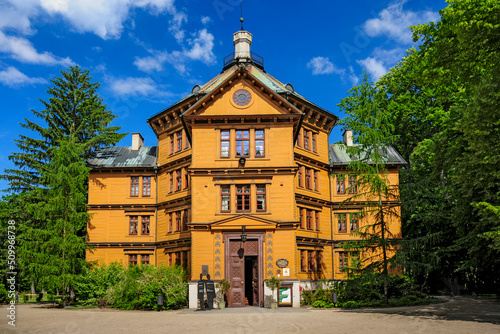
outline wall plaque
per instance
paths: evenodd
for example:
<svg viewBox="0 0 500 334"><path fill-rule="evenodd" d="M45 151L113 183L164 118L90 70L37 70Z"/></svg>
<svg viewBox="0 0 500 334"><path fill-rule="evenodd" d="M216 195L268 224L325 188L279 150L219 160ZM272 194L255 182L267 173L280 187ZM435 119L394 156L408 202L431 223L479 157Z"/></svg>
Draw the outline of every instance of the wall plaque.
<svg viewBox="0 0 500 334"><path fill-rule="evenodd" d="M284 268L288 266L288 262L289 263L287 259L281 258L276 261L276 265L280 268Z"/></svg>

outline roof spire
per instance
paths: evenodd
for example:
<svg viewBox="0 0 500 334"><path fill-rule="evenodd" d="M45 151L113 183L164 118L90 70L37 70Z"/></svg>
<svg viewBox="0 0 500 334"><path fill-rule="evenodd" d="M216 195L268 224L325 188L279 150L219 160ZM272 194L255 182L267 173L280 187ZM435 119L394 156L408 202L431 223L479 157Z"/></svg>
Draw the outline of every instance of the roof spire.
<svg viewBox="0 0 500 334"><path fill-rule="evenodd" d="M242 1L244 0L240 0L240 5L241 15L240 20L241 24L241 28L242 32L244 30L243 23L244 21L242 9Z"/></svg>

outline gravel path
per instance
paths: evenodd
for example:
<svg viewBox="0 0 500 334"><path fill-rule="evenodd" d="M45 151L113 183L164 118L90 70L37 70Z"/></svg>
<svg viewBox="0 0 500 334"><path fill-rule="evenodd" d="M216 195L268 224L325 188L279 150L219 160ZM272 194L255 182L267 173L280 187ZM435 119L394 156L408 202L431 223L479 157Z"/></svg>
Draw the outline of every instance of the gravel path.
<svg viewBox="0 0 500 334"><path fill-rule="evenodd" d="M16 324L15 328L7 324L7 306L2 305L3 314L0 326L0 333L122 333L215 333L219 334L227 333L362 333L378 334L403 333L451 333L455 334L466 333L500 333L500 303L493 300L459 297L437 304L420 306L380 309L343 310L335 309L281 308L273 310L250 307L208 311L204 312L189 310L155 312L139 311L124 311L109 309L87 309L83 310L46 308L46 305L26 304L18 305L16 309Z"/></svg>

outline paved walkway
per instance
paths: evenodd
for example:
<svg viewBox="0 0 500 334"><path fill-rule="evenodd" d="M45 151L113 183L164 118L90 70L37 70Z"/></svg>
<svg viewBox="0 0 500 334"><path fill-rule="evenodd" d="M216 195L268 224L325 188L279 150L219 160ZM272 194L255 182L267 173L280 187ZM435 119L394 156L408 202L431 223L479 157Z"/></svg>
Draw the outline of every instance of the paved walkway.
<svg viewBox="0 0 500 334"><path fill-rule="evenodd" d="M281 308L273 310L251 307L206 311L185 310L156 312L146 311L124 311L109 309L87 309L83 310L46 308L46 305L18 305L16 311L16 327L8 326L8 322L6 306L1 306L3 315L0 325L0 333L80 333L84 334L97 333L218 333L341 333L368 333L372 334L409 333L451 333L455 334L468 333L500 333L500 303L491 300L463 298L459 297L439 304L421 306L380 309L344 310L334 309Z"/></svg>

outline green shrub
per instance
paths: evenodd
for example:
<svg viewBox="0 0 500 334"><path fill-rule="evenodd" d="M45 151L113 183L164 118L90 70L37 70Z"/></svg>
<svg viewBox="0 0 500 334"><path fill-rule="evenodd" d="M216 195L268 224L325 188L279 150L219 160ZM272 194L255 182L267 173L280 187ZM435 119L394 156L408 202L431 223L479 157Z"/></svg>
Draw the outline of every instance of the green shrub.
<svg viewBox="0 0 500 334"><path fill-rule="evenodd" d="M75 295L83 306L98 306L100 300L102 300L101 304L105 305L106 303L105 299L107 293L110 288L119 282L119 274L127 269L125 267L122 263L115 262L108 265L103 264L101 265L95 265L91 268L86 269L80 279L75 285Z"/></svg>
<svg viewBox="0 0 500 334"><path fill-rule="evenodd" d="M164 298L163 308L170 309L177 309L187 305L188 297L188 285L184 280L185 273L182 268L178 266L172 267L162 265L158 267L150 266L133 266L121 272L118 276L119 281L107 291L106 297L108 304L114 307L122 309L138 309L155 310L158 308L157 301L158 294L163 294Z"/></svg>
<svg viewBox="0 0 500 334"><path fill-rule="evenodd" d="M312 307L317 308L333 308L335 305L331 302L327 302L320 300L316 300L318 301L313 302Z"/></svg>
<svg viewBox="0 0 500 334"><path fill-rule="evenodd" d="M0 283L0 304L3 304L8 302L8 292L5 287L5 285Z"/></svg>

